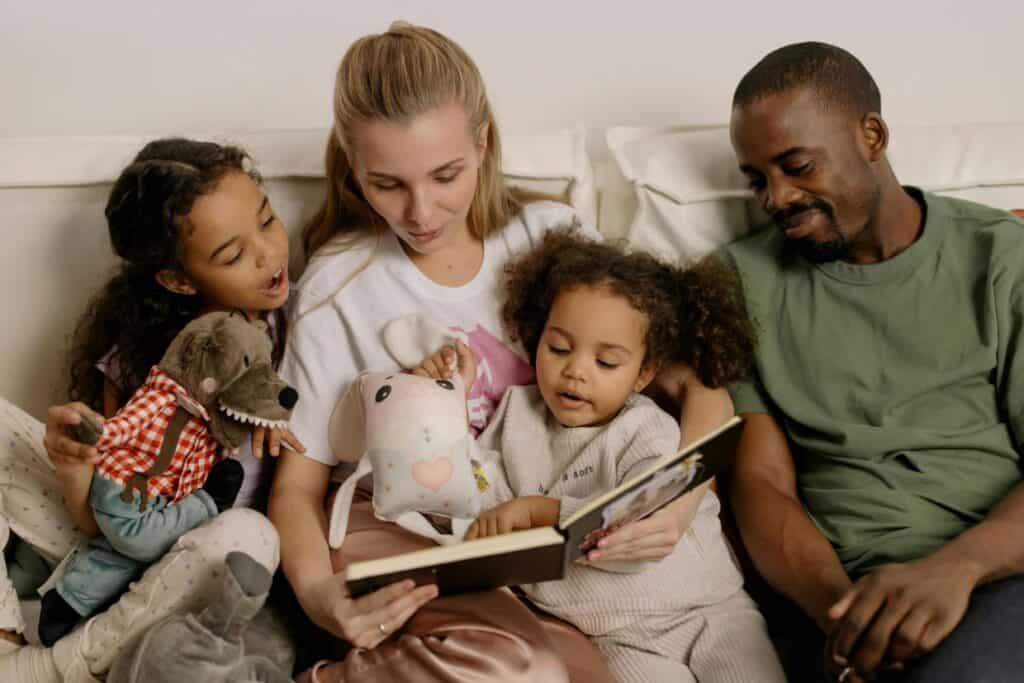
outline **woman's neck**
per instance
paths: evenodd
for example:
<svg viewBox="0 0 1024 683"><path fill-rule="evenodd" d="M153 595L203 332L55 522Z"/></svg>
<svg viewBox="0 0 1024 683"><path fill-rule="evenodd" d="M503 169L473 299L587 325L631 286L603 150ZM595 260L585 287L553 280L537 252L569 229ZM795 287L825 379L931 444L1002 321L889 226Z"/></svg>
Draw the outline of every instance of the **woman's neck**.
<svg viewBox="0 0 1024 683"><path fill-rule="evenodd" d="M417 268L428 278L439 285L449 287L459 287L471 282L476 276L482 266L484 254L483 241L473 236L468 229L459 234L452 244L436 252L428 254L421 254L408 247L403 241L399 240L403 249Z"/></svg>

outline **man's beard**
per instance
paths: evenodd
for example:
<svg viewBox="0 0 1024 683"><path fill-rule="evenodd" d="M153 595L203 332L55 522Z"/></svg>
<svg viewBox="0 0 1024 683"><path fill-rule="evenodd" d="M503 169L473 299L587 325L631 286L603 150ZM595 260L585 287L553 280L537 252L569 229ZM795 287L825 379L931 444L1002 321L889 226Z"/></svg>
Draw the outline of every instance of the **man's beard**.
<svg viewBox="0 0 1024 683"><path fill-rule="evenodd" d="M814 200L806 204L793 205L784 210L773 212L772 218L776 225L784 230L799 222L798 217L808 212L819 211L826 217L830 235L828 239L820 241L809 236L800 238L786 238L786 248L798 254L808 261L815 263L824 263L845 259L849 254L851 246L850 242L837 228L833 208L822 200Z"/></svg>

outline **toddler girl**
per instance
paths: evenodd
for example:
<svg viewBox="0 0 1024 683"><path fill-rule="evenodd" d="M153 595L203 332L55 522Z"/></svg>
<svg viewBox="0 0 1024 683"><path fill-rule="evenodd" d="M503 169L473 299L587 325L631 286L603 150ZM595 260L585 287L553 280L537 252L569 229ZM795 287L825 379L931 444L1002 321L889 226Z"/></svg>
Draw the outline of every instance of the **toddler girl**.
<svg viewBox="0 0 1024 683"><path fill-rule="evenodd" d="M480 447L500 451L506 480L496 481L486 495L497 505L479 517L467 534L467 539L557 523L572 515L589 498L614 487L679 447L680 425L641 393L664 363L685 363L707 387L719 387L742 377L751 364L754 339L737 281L729 269L711 258L686 268L666 264L645 253L628 253L618 246L592 241L566 231L549 232L540 246L509 266L503 320L511 336L522 342L536 370L537 385L509 387L490 425L479 438ZM760 615L742 588L742 579L720 530L716 494L707 492L698 513L674 551L658 563L602 562L600 550L590 553L586 561L572 565L563 580L521 587L538 608L571 622L591 637L618 679L626 681L687 681L743 683L785 680Z"/></svg>

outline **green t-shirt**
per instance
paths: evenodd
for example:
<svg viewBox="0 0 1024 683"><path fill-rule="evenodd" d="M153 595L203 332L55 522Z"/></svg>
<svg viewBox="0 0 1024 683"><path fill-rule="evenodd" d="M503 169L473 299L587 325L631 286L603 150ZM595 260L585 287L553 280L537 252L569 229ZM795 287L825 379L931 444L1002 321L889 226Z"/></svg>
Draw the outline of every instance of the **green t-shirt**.
<svg viewBox="0 0 1024 683"><path fill-rule="evenodd" d="M784 427L795 459L799 494L808 513L835 548L847 571L856 576L887 562L901 562L925 556L981 520L1023 478L1018 449L1024 434L1024 358L1020 353L1024 304L1024 225L1006 212L965 201L907 190L925 206L925 228L916 242L893 258L870 266L839 261L814 265L785 247L782 232L772 227L731 245L724 251L740 272L749 309L760 330L754 380L731 387L737 413L774 413Z"/></svg>

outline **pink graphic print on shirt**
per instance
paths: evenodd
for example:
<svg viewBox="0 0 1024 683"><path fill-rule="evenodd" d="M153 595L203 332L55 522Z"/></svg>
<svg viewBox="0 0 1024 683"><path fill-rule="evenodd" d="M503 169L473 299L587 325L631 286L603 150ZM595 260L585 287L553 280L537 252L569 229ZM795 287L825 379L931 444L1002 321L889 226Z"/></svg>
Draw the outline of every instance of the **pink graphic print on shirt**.
<svg viewBox="0 0 1024 683"><path fill-rule="evenodd" d="M470 331L455 326L454 330L466 334L477 362L476 377L468 402L470 421L470 429L475 437L483 431L497 407L506 389L510 386L528 385L533 383L535 377L533 367L501 341L479 324Z"/></svg>

